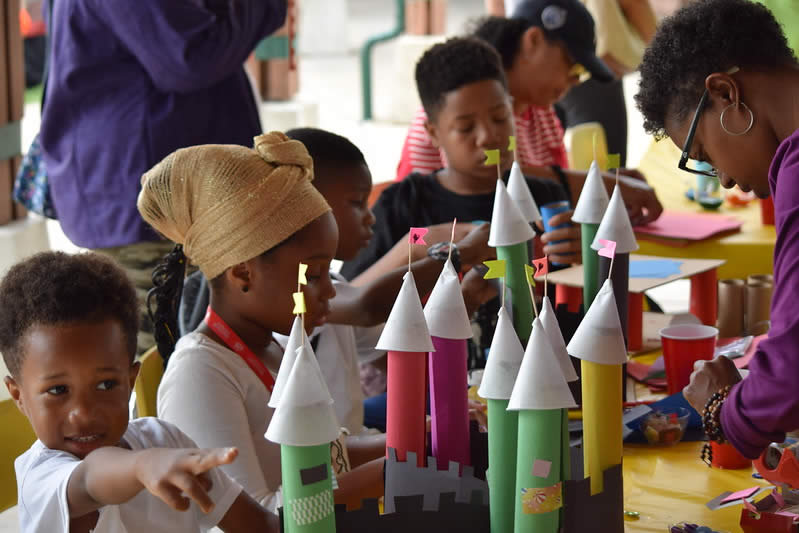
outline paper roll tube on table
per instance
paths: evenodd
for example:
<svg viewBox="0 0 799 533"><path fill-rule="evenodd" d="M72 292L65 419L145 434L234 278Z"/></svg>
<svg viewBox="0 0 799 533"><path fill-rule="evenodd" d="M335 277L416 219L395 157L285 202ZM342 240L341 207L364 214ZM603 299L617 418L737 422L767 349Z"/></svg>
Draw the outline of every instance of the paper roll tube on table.
<svg viewBox="0 0 799 533"><path fill-rule="evenodd" d="M743 280L737 279L724 279L718 281L718 312L717 327L719 331L719 338L727 338L738 337L743 334L745 326L744 320L745 298L745 284Z"/></svg>
<svg viewBox="0 0 799 533"><path fill-rule="evenodd" d="M529 338L533 320L532 304L529 298L529 291L524 267L529 263L528 249L526 241L510 246L500 246L496 248L497 258L506 261L506 284L511 294L513 323L515 330L522 342L526 342Z"/></svg>
<svg viewBox="0 0 799 533"><path fill-rule="evenodd" d="M759 282L747 284L746 289L746 312L745 316L746 328L746 333L750 335L760 335L765 333L769 330L770 308L773 290L773 286L769 283Z"/></svg>
<svg viewBox="0 0 799 533"><path fill-rule="evenodd" d="M282 490L284 497L284 528L287 533L332 533L336 532L333 493L331 461L329 444L314 446L281 446Z"/></svg>
<svg viewBox="0 0 799 533"><path fill-rule="evenodd" d="M748 276L746 280L747 284L758 283L768 283L773 285L774 280L772 274L754 274Z"/></svg>

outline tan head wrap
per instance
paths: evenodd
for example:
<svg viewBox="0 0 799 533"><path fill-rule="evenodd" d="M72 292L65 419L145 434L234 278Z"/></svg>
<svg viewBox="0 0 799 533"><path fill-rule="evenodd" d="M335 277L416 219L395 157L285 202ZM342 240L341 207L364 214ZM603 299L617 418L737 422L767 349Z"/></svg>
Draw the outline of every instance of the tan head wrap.
<svg viewBox="0 0 799 533"><path fill-rule="evenodd" d="M313 178L312 160L302 142L290 139L280 132L272 132L254 138L254 149L232 145L204 145L176 150L142 176L142 191L137 204L142 217L159 232L174 242L183 245L187 257L200 268L208 279L213 279L230 267L259 255L280 243L330 209L326 201L310 182Z"/></svg>

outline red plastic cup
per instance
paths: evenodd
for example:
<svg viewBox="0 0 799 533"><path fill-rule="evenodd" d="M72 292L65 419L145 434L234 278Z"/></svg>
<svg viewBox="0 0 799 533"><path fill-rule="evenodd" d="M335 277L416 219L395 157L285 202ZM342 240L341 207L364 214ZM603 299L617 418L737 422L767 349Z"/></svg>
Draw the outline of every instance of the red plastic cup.
<svg viewBox="0 0 799 533"><path fill-rule="evenodd" d="M763 225L775 225L775 220L773 199L769 196L768 198L760 200L761 216L761 221Z"/></svg>
<svg viewBox="0 0 799 533"><path fill-rule="evenodd" d="M744 456L739 452L729 443L721 444L715 442L711 442L711 449L712 453L711 466L716 468L727 469L741 469L751 467L752 461Z"/></svg>
<svg viewBox="0 0 799 533"><path fill-rule="evenodd" d="M715 327L696 324L684 324L666 327L660 330L667 381L668 394L674 394L680 391L689 384L690 376L693 371L694 362L698 360L709 360L713 359L718 331Z"/></svg>

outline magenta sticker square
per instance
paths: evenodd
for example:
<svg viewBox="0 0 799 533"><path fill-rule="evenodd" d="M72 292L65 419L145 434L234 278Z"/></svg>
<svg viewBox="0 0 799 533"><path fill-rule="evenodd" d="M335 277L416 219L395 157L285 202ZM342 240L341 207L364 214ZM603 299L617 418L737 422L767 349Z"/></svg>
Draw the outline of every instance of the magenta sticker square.
<svg viewBox="0 0 799 533"><path fill-rule="evenodd" d="M542 478L546 478L549 476L552 464L551 461L536 459L533 464L532 475L538 477Z"/></svg>

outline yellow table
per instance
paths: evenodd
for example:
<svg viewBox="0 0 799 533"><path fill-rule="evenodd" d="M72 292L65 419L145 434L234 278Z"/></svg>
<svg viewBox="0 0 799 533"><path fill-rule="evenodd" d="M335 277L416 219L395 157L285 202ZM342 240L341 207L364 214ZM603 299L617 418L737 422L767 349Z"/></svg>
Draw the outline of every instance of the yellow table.
<svg viewBox="0 0 799 533"><path fill-rule="evenodd" d="M726 202L719 208L718 213L734 216L744 223L740 232L729 236L706 240L683 247L669 246L639 239L639 254L702 259L725 259L726 263L717 269L719 278L743 278L756 273L771 273L773 269L773 254L776 235L774 226L763 226L761 222L759 201L754 201L745 207L732 207ZM689 188L695 186L696 177L676 168L681 152L669 139L653 142L638 167L655 190L663 206L668 210L688 212L707 212L698 204L687 199L684 194Z"/></svg>

